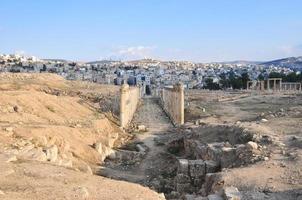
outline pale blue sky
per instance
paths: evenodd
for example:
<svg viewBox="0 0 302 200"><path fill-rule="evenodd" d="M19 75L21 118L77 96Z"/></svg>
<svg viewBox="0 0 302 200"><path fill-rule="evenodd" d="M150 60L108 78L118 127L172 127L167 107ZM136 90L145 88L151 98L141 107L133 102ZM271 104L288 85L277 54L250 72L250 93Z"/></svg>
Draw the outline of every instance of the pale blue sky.
<svg viewBox="0 0 302 200"><path fill-rule="evenodd" d="M125 59L134 59L146 57L151 57L166 60L188 60L200 62L235 60L268 60L285 57L302 55L302 0L296 0L80 0L0 0L0 53L8 53L23 52L29 55L35 55L41 58L60 58L83 61L97 60L102 58Z"/></svg>

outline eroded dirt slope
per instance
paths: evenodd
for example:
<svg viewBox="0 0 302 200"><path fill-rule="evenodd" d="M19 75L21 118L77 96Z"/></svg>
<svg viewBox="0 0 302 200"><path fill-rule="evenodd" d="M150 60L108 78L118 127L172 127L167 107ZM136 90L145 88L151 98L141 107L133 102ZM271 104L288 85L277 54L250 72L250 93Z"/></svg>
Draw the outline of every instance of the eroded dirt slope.
<svg viewBox="0 0 302 200"><path fill-rule="evenodd" d="M0 156L1 160L0 171L0 197L7 199L114 199L143 199L143 196L148 195L153 199L159 199L159 195L149 190L136 185L108 180L101 177L92 175L95 167L101 163L105 158L113 152L113 148L118 147L132 137L118 127L113 117L109 119L112 104L107 106L106 102L113 96L117 96L118 87L99 85L90 83L67 81L57 75L49 74L8 74L0 74ZM105 106L108 112L102 112ZM139 191L138 193L127 190ZM83 187L78 191L77 187Z"/></svg>

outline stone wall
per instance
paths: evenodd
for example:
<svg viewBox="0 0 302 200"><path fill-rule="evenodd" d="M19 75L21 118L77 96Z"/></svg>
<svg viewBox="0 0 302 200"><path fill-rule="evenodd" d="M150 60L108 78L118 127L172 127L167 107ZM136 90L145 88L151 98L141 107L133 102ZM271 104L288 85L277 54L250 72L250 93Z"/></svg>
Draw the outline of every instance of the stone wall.
<svg viewBox="0 0 302 200"><path fill-rule="evenodd" d="M178 84L173 86L173 88L164 88L161 93L160 98L162 107L166 113L170 118L174 125L179 125L184 124L184 88L182 84Z"/></svg>
<svg viewBox="0 0 302 200"><path fill-rule="evenodd" d="M140 98L140 88L138 87L129 87L129 85L128 84L124 84L121 86L120 93L121 93L120 100L120 126L122 127L126 127L131 121L137 108Z"/></svg>

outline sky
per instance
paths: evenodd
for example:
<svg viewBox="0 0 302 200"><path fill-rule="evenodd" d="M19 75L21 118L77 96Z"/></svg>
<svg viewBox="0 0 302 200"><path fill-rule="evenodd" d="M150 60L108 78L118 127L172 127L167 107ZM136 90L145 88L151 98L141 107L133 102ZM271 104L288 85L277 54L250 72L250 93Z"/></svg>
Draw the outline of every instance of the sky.
<svg viewBox="0 0 302 200"><path fill-rule="evenodd" d="M302 0L297 0L0 0L0 53L10 54L17 53L36 56L40 58L56 58L80 61L91 61L105 59L131 60L145 58L151 58L165 60L185 60L197 62L211 62L239 60L264 61L293 56L302 56Z"/></svg>

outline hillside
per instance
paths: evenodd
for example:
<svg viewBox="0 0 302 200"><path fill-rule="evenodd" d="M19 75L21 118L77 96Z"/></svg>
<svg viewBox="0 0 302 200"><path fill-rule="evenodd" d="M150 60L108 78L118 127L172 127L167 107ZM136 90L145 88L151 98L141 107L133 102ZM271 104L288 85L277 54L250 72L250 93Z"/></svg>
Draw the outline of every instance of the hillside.
<svg viewBox="0 0 302 200"><path fill-rule="evenodd" d="M113 119L107 119L108 113L102 111L102 106L106 106L106 99L117 96L118 87L93 84L92 83L67 81L57 75L49 74L0 74L0 196L2 192L4 199L122 199L142 198L147 194L152 199L159 199L159 195L147 189L137 185L115 181L92 175L98 169L98 165L103 162L106 156L111 155L112 149L121 145L132 137L118 127ZM98 101L103 102L101 106Z"/></svg>
<svg viewBox="0 0 302 200"><path fill-rule="evenodd" d="M292 57L281 59L271 61L267 62L261 63L261 65L270 66L274 66L285 67L293 69L302 70L302 56L298 57Z"/></svg>

